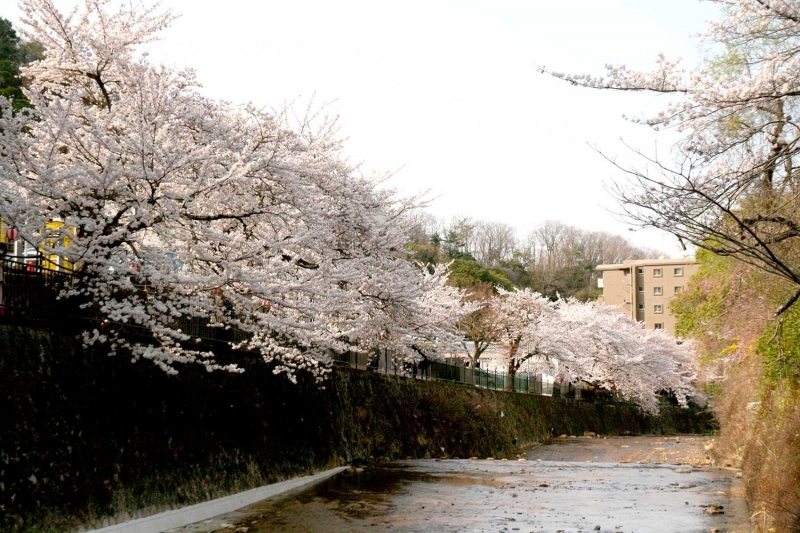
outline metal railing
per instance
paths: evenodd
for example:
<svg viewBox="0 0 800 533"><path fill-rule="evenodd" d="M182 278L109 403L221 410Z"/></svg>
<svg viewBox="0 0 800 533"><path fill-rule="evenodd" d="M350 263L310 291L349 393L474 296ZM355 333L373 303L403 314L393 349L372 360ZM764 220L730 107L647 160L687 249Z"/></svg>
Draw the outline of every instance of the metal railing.
<svg viewBox="0 0 800 533"><path fill-rule="evenodd" d="M587 401L619 401L605 391L598 391L582 383L571 383L546 379L540 374L522 372L510 377L508 373L468 367L455 358L450 361L437 361L425 360L416 363L398 362L386 349L379 354L368 354L361 352L347 352L333 356L334 365L376 372L399 377L452 382L491 390L506 391ZM30 257L3 256L0 260L0 313L4 315L6 310L23 318L64 318L68 317L99 322L103 319L90 309L80 309L75 303L57 298L62 290L77 282L75 274L46 267L46 260L36 260ZM247 340L248 334L236 328L220 326L211 318L181 317L176 320L175 327L194 339L229 344ZM124 328L131 330L137 326L119 324Z"/></svg>
<svg viewBox="0 0 800 533"><path fill-rule="evenodd" d="M77 300L58 298L63 290L75 286L78 276L73 272L51 268L52 263L44 256L5 256L0 257L0 314L28 319L56 319L71 318L100 322L104 322L104 317L98 312L96 307L81 308ZM172 326L195 339L214 342L231 343L240 342L247 339L247 333L235 328L221 326L212 318L184 317L176 318ZM130 324L117 324L124 329L134 330L138 327ZM141 286L142 295L146 292Z"/></svg>
<svg viewBox="0 0 800 533"><path fill-rule="evenodd" d="M492 390L513 392L592 402L599 401L603 402L624 403L607 391L598 390L584 383L571 383L566 381L545 379L543 375L525 372L517 372L512 379L507 372L468 367L455 361L425 361L415 364L396 361L386 349L379 354L369 354L354 352L333 355L334 365L412 379L445 381Z"/></svg>
<svg viewBox="0 0 800 533"><path fill-rule="evenodd" d="M16 256L0 256L0 307L9 308L31 312L47 312L61 309L63 303L57 298L64 288L68 288L74 281L74 275L67 272L46 267L47 262L40 257Z"/></svg>
<svg viewBox="0 0 800 533"><path fill-rule="evenodd" d="M250 334L237 328L223 326L213 318L182 317L177 319L176 326L182 332L194 338L229 343L238 343L248 339Z"/></svg>

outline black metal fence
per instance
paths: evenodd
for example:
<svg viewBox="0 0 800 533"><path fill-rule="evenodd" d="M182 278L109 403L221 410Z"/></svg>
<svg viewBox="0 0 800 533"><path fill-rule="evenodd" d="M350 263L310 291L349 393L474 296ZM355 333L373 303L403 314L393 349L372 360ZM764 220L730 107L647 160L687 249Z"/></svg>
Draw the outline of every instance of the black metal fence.
<svg viewBox="0 0 800 533"><path fill-rule="evenodd" d="M72 299L68 300L59 298L60 292L77 284L77 276L73 272L51 268L52 264L44 256L4 256L0 257L0 314L28 319L49 319L72 318L101 322L104 318L96 311L96 307L82 308L77 300ZM193 338L201 340L228 343L246 341L248 335L241 330L220 324L212 318L179 317L172 325ZM126 330L135 330L136 326L129 324L118 324ZM143 294L147 292L140 288Z"/></svg>
<svg viewBox="0 0 800 533"><path fill-rule="evenodd" d="M1 256L0 261L0 307L13 309L27 314L36 313L45 313L61 310L62 304L58 298L61 291L73 283L74 277L71 273L44 267L41 262L34 258L18 256Z"/></svg>
<svg viewBox="0 0 800 533"><path fill-rule="evenodd" d="M512 379L507 372L468 367L456 359L449 361L423 361L415 364L396 361L388 351L385 350L378 354L370 354L351 352L333 355L334 365L397 376L425 380L447 381L486 389L556 397L586 401L618 402L619 400L607 391L598 390L584 383L572 383L565 381L547 379L541 373L517 372Z"/></svg>
<svg viewBox="0 0 800 533"><path fill-rule="evenodd" d="M605 391L599 391L581 383L574 384L564 381L552 381L539 374L519 372L511 378L508 373L468 367L459 358L448 361L423 361L415 363L398 362L386 349L379 354L351 352L335 355L333 359L336 365L410 378L453 382L492 390L507 391L589 401L617 401ZM73 303L63 301L58 298L61 291L77 282L73 273L46 268L44 261L33 261L28 257L3 256L0 260L0 283L0 315L8 311L23 318L59 318L66 314L85 320L101 320L99 316L86 309L80 309ZM174 326L194 339L213 342L234 343L246 340L248 334L238 329L220 325L212 318L181 317ZM134 326L126 325L129 330Z"/></svg>
<svg viewBox="0 0 800 533"><path fill-rule="evenodd" d="M210 340L219 342L234 343L238 343L248 339L251 335L237 328L222 325L222 323L212 318L180 317L176 322L176 327L189 336L203 340Z"/></svg>

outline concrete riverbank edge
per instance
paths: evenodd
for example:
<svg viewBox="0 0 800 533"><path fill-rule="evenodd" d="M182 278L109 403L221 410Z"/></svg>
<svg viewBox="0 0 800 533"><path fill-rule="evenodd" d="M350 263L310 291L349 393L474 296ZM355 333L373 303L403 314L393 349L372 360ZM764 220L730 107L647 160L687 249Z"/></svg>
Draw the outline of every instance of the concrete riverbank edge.
<svg viewBox="0 0 800 533"><path fill-rule="evenodd" d="M181 527L234 511L268 498L275 497L287 492L309 486L329 478L345 470L347 466L342 466L312 475L292 479L252 489L228 496L205 502L110 526L90 531L87 533L161 533L170 529Z"/></svg>

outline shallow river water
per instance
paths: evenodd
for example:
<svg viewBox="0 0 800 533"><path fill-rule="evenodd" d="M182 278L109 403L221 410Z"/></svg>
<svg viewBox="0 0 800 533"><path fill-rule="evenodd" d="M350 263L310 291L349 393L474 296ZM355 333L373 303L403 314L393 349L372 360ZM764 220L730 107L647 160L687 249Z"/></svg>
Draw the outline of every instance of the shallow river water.
<svg viewBox="0 0 800 533"><path fill-rule="evenodd" d="M236 531L243 533L286 532L326 532L335 533L364 531L397 532L666 532L749 532L740 481L733 470L709 466L703 454L707 440L699 437L626 437L622 438L580 438L558 439L551 445L535 447L510 460L495 460L490 458L409 460L351 470L304 491L261 502L249 508L175 531L185 532Z"/></svg>

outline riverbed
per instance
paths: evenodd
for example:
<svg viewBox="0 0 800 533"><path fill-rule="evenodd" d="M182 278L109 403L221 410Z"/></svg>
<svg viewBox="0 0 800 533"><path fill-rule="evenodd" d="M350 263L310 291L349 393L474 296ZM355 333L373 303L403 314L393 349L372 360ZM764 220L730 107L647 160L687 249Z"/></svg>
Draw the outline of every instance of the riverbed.
<svg viewBox="0 0 800 533"><path fill-rule="evenodd" d="M399 461L353 468L311 489L258 503L245 509L212 520L179 529L174 533L233 531L242 533L301 532L337 533L366 531L389 532L656 532L749 532L746 507L738 471L712 464L705 452L712 440L702 437L564 437L547 445L535 446L509 458L458 458Z"/></svg>

